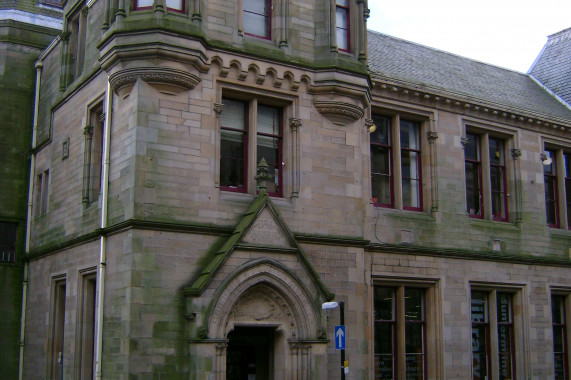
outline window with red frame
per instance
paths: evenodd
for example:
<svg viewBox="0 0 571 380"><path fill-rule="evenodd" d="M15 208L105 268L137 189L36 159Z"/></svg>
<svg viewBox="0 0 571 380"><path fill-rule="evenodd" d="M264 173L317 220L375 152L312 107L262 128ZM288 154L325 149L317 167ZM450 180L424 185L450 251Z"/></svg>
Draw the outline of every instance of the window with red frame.
<svg viewBox="0 0 571 380"><path fill-rule="evenodd" d="M268 194L276 196L281 196L282 192L282 156L282 142L281 111L279 108L262 105L258 105L257 110L256 126L257 132L256 140L257 150L257 154L256 165L264 158L270 170L271 180L267 182L267 190Z"/></svg>
<svg viewBox="0 0 571 380"><path fill-rule="evenodd" d="M472 378L475 380L484 380L490 378L489 347L489 332L490 328L489 323L488 297L486 292L472 291L471 296L471 309L472 331Z"/></svg>
<svg viewBox="0 0 571 380"><path fill-rule="evenodd" d="M512 299L511 294L503 293L497 293L497 319L498 341L498 357L499 369L499 380L509 380L517 378L515 375L515 366L514 333Z"/></svg>
<svg viewBox="0 0 571 380"><path fill-rule="evenodd" d="M467 141L464 147L465 151L465 164L466 186L466 195L467 211L470 216L475 217L483 217L482 196L482 174L481 151L480 136L475 134L467 133L466 136Z"/></svg>
<svg viewBox="0 0 571 380"><path fill-rule="evenodd" d="M566 207L567 213L568 229L571 229L571 155L568 153L564 153L565 177L565 185Z"/></svg>
<svg viewBox="0 0 571 380"><path fill-rule="evenodd" d="M179 12L185 12L185 0L165 0L165 4L168 10ZM149 9L153 8L154 0L135 0L134 8L137 10Z"/></svg>
<svg viewBox="0 0 571 380"><path fill-rule="evenodd" d="M508 219L508 207L506 187L506 177L505 156L504 141L499 139L490 137L489 142L490 177L492 201L492 215L494 220L505 221Z"/></svg>
<svg viewBox="0 0 571 380"><path fill-rule="evenodd" d="M552 315L553 341L554 363L554 368L555 380L569 380L569 373L568 352L567 341L566 314L565 295L552 295L551 299Z"/></svg>
<svg viewBox="0 0 571 380"><path fill-rule="evenodd" d="M393 185L391 149L391 122L390 118L378 116L374 115L373 120L376 127L375 131L371 133L370 137L371 151L371 174L372 196L372 201L376 206L393 207L393 195L392 191Z"/></svg>
<svg viewBox="0 0 571 380"><path fill-rule="evenodd" d="M375 287L374 296L374 335L375 379L394 379L401 376L404 378L421 380L426 378L426 331L425 308L425 289L404 287L399 288L387 287ZM404 337L398 333L400 325L400 331L404 331ZM400 305L404 305L404 310Z"/></svg>
<svg viewBox="0 0 571 380"><path fill-rule="evenodd" d="M246 34L267 39L271 38L271 0L244 0L243 19L244 30Z"/></svg>
<svg viewBox="0 0 571 380"><path fill-rule="evenodd" d="M555 151L551 150L546 150L545 153L546 157L543 161L544 177L545 200L547 224L552 227L559 227L558 199L557 182L557 168Z"/></svg>
<svg viewBox="0 0 571 380"><path fill-rule="evenodd" d="M350 36L349 5L349 0L336 0L336 40L338 49L342 51L350 51L350 44L349 40Z"/></svg>
<svg viewBox="0 0 571 380"><path fill-rule="evenodd" d="M248 136L248 110L246 102L227 99L223 99L224 107L220 117L221 128L220 175L220 185L223 190L242 192L247 192L247 158Z"/></svg>
<svg viewBox="0 0 571 380"><path fill-rule="evenodd" d="M420 137L420 126L418 122L404 120L400 120L400 139L401 161L402 192L403 208L413 210L422 210L421 162Z"/></svg>

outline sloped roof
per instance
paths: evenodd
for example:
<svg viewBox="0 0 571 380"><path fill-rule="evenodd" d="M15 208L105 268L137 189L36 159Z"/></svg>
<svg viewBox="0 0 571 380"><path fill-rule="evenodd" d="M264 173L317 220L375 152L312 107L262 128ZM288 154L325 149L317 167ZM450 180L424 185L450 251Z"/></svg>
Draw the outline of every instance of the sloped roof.
<svg viewBox="0 0 571 380"><path fill-rule="evenodd" d="M549 36L546 44L530 70L530 74L543 84L543 85L556 94L568 104L571 105L571 28L569 28Z"/></svg>
<svg viewBox="0 0 571 380"><path fill-rule="evenodd" d="M368 31L368 39L370 72L373 79L402 82L428 92L432 91L458 97L474 102L480 101L486 104L493 104L513 112L530 112L548 117L571 121L571 111L534 81L529 75L491 65L376 32Z"/></svg>

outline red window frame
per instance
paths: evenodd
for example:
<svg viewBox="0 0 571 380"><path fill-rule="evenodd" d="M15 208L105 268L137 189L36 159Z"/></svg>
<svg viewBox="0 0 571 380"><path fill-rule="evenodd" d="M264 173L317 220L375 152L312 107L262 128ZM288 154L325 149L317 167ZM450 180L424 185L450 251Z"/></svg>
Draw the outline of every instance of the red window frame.
<svg viewBox="0 0 571 380"><path fill-rule="evenodd" d="M412 355L421 356L422 370L420 374L417 373L413 378L418 380L427 379L426 352L426 330L425 307L425 290L421 288L416 288L404 287L405 296L404 294L405 302L405 346L406 378L408 379L411 374L407 371L413 367L408 365L408 358ZM415 325L420 325L420 338L422 341L421 348L422 352L418 353L409 353L406 346L408 345L410 336L407 339L407 330L409 333L411 328L415 327ZM420 310L418 318L410 318L409 316L413 314L406 304L413 298L406 293L413 291L418 291L420 296ZM410 341L414 341L419 338L418 336ZM418 376L422 374L422 378Z"/></svg>
<svg viewBox="0 0 571 380"><path fill-rule="evenodd" d="M466 186L466 200L467 210L469 217L482 219L484 217L483 202L482 173L481 148L481 140L479 135L471 133L466 133L467 141L465 145L465 164ZM471 196L478 194L478 207L480 208L473 213L469 208ZM474 172L478 174L474 186L468 186L468 172ZM467 150L472 144L472 140L474 143L474 156L468 156ZM469 165L473 167L472 171L468 170Z"/></svg>
<svg viewBox="0 0 571 380"><path fill-rule="evenodd" d="M547 156L543 163L544 175L545 204L546 206L546 220L549 227L559 228L560 224L559 217L559 201L557 183L558 183L556 157L555 151L549 149L544 152ZM549 215L553 214L552 217Z"/></svg>
<svg viewBox="0 0 571 380"><path fill-rule="evenodd" d="M472 367L472 376L473 380L480 380L489 379L491 375L490 354L490 333L488 299L488 293L481 291L472 291L471 296L471 309L472 331L472 358L473 362ZM476 365L482 362L480 358L483 354L484 358L485 368L483 372L476 372ZM483 351L475 350L480 347L481 342L483 342L485 346ZM474 303L474 300L478 300L482 301L481 311L479 303ZM483 339L480 338L480 331L483 331L484 335ZM473 356L478 354L478 360Z"/></svg>
<svg viewBox="0 0 571 380"><path fill-rule="evenodd" d="M555 380L569 380L569 368L568 355L567 338L566 315L566 296L561 294L551 296L552 317L553 339L553 343L555 376ZM556 335L559 335L562 340L560 350L556 345ZM561 373L557 372L559 361L560 369Z"/></svg>
<svg viewBox="0 0 571 380"><path fill-rule="evenodd" d="M396 378L397 366L397 357L396 353L397 349L396 320L396 288L379 286L375 288L375 298L377 295L377 290L391 291L391 302L390 319L384 319L379 315L380 313L375 302L374 325L375 342L374 349L374 362L375 370L374 379L383 379L387 377L379 375L379 372L383 369L382 365L390 356L391 364L391 378ZM387 329L391 331L392 344L390 345L391 353L379 353L380 348L377 341L379 337L376 335ZM388 297L385 296L382 300L387 301Z"/></svg>
<svg viewBox="0 0 571 380"><path fill-rule="evenodd" d="M244 33L247 35L256 37L269 40L271 39L271 21L272 15L271 11L272 7L271 0L264 0L266 7L266 13L260 13L248 10L246 10L246 2L249 0L244 0L244 6L243 13L246 14L246 13L265 18L265 35L260 35L252 33L246 31L246 23L244 23Z"/></svg>
<svg viewBox="0 0 571 380"><path fill-rule="evenodd" d="M490 172L490 180L492 200L492 219L498 221L508 221L508 205L506 173L505 160L505 145L504 140L496 138L490 137L489 140ZM496 146L501 147L501 152L497 163L493 161L492 155L495 152L492 152L492 142L495 142ZM494 187L492 171L496 170L500 173L501 181L500 188L498 189ZM494 201L497 196L500 201L503 211L503 216L500 208L500 214L497 213L497 205Z"/></svg>
<svg viewBox="0 0 571 380"><path fill-rule="evenodd" d="M181 0L181 9L174 8L170 7L167 6L167 10L179 13L185 13L186 11L186 0ZM134 0L134 9L137 10L143 10L152 9L154 5L138 7L138 0ZM165 6L166 4L166 0L165 1Z"/></svg>
<svg viewBox="0 0 571 380"><path fill-rule="evenodd" d="M274 168L274 179L276 171L278 176L277 191L272 191L268 190L268 195L276 197L281 197L283 188L282 168L283 156L283 151L282 147L283 141L283 137L282 133L283 129L282 111L280 108L258 104L258 118L260 114L259 110L261 106L275 110L277 114L277 120L278 125L272 127L273 133L268 133L260 132L258 122L257 125L258 129L256 132L256 142L257 150L260 145L258 137L261 136L268 137L278 142L277 145L278 152L277 157L274 157L273 170ZM256 164L257 165L261 159L259 150L257 151ZM271 170L272 163L266 160Z"/></svg>
<svg viewBox="0 0 571 380"><path fill-rule="evenodd" d="M399 132L401 137L400 143L401 157L401 192L403 200L403 210L422 211L423 207L422 186L422 173L421 154L420 125L418 122L406 120L400 120ZM404 186L405 180L416 181L416 191L418 199L418 206L405 205L404 192L405 184ZM403 130L403 123L410 123L415 132L415 143L418 148L412 148L404 145L402 140ZM406 178L404 175L404 158L407 153L412 157L416 153L417 178L411 176Z"/></svg>
<svg viewBox="0 0 571 380"><path fill-rule="evenodd" d="M391 118L383 116L373 115L374 124L378 127L371 135L370 149L371 151L371 191L373 204L378 207L394 207L394 200L393 183L394 179L393 174L392 143L391 145L392 133L392 127ZM375 178L379 177L380 179L388 177L388 188L390 203L382 203L374 190ZM374 166L374 159L377 152L387 157L388 163L388 173L376 172ZM381 143L382 139L376 136L382 135L381 134L386 131L386 143Z"/></svg>
<svg viewBox="0 0 571 380"><path fill-rule="evenodd" d="M221 117L221 134L222 136L222 131L229 131L243 134L242 135L243 150L241 153L241 158L229 156L223 156L223 148L224 140L221 136L220 166L222 172L222 162L226 160L231 161L242 161L243 168L242 169L242 178L243 182L237 186L222 185L222 173L220 173L220 178L221 182L220 187L222 190L235 192L246 193L248 180L247 174L248 162L248 133L249 125L248 121L249 119L248 104L247 102L230 99L223 99L222 102L229 101L243 104L244 110L244 128L240 129L224 126Z"/></svg>
<svg viewBox="0 0 571 380"><path fill-rule="evenodd" d="M350 11L349 0L336 0L336 20L338 21L340 17L345 20L346 28L340 27L338 22L336 22L336 34L337 46L340 51L349 52L351 48L350 39ZM339 47L340 45L339 37L340 35L344 36L344 45L346 45L346 48Z"/></svg>
<svg viewBox="0 0 571 380"><path fill-rule="evenodd" d="M497 309L498 352L498 358L499 380L507 380L516 379L515 353L514 334L513 311L513 304L512 295L508 293L497 293L496 297ZM509 359L509 363L504 368L502 363L506 363ZM502 300L508 301L502 305ZM502 369L509 372L502 373Z"/></svg>

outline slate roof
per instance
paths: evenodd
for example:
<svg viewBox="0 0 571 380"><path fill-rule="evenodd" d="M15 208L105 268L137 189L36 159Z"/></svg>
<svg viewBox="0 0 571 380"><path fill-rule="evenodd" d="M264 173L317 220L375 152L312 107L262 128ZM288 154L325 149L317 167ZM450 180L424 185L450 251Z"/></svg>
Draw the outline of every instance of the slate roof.
<svg viewBox="0 0 571 380"><path fill-rule="evenodd" d="M530 74L542 83L546 87L563 99L566 103L571 105L571 28L569 28L549 36L546 44L530 70Z"/></svg>
<svg viewBox="0 0 571 380"><path fill-rule="evenodd" d="M538 114L550 119L555 118L567 123L571 122L571 110L564 105L527 75L470 59L373 31L368 31L369 67L371 75L374 80L394 81L403 86L409 86L425 91L482 104L494 105L507 111L528 114Z"/></svg>

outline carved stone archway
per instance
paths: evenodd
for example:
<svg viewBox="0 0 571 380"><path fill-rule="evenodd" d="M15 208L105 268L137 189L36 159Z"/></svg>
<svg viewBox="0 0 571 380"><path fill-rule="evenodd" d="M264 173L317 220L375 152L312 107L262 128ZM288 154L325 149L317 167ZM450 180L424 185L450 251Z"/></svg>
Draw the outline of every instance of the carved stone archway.
<svg viewBox="0 0 571 380"><path fill-rule="evenodd" d="M289 270L278 262L265 259L251 262L234 271L218 288L212 300L209 310L204 317L206 338L199 342L194 340L194 344L200 343L202 353L212 351L215 363L212 363L216 380L226 380L226 359L228 336L235 328L251 327L270 328L274 331L272 378L276 380L290 379L295 380L310 379L316 372L314 367L319 360L315 360L317 356L325 356L327 339L323 334L320 309L315 301L322 302L314 293L319 294L316 290L307 289L299 279ZM204 345L212 345L211 351Z"/></svg>

